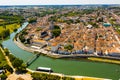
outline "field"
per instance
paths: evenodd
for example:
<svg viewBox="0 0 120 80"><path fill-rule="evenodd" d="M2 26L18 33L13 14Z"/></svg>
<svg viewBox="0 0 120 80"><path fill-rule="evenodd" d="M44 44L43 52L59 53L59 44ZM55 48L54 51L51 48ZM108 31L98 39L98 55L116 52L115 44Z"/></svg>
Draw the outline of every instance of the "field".
<svg viewBox="0 0 120 80"><path fill-rule="evenodd" d="M15 29L19 28L21 26L19 24L16 23L12 24L6 25L6 29L9 29L10 31L11 34L14 30ZM0 31L1 33L3 29L4 31L4 27L2 26L0 26Z"/></svg>

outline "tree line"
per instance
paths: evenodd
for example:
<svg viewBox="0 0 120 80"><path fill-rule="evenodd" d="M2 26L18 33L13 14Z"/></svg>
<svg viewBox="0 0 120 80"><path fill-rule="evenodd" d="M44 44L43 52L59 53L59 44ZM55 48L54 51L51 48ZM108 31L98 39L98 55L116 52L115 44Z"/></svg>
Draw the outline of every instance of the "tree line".
<svg viewBox="0 0 120 80"><path fill-rule="evenodd" d="M63 75L63 77L55 75L47 74L43 73L39 73L35 72L37 73L31 73L31 75L33 78L33 80L75 80L74 78L68 77L64 77Z"/></svg>
<svg viewBox="0 0 120 80"><path fill-rule="evenodd" d="M4 39L8 37L10 34L10 30L9 29L5 29L1 31L0 34L0 39Z"/></svg>
<svg viewBox="0 0 120 80"><path fill-rule="evenodd" d="M20 24L24 21L24 18L20 15L16 15L10 14L6 12L7 13L4 12L2 13L0 13L0 19L4 19L3 20L0 24L0 26L4 26L5 25L17 23Z"/></svg>

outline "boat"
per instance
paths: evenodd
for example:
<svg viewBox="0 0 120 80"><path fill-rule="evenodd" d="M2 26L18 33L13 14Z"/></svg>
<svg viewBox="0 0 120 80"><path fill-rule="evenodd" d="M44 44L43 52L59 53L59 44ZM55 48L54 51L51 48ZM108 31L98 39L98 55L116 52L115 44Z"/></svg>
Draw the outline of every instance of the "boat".
<svg viewBox="0 0 120 80"><path fill-rule="evenodd" d="M52 72L54 71L50 68L42 67L37 67L36 71L40 71L47 72Z"/></svg>

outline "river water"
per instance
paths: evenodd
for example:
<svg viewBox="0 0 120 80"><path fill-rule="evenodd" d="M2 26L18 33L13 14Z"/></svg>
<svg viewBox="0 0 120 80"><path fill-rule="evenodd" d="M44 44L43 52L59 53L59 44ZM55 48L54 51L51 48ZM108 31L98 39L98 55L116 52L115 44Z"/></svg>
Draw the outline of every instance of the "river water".
<svg viewBox="0 0 120 80"><path fill-rule="evenodd" d="M72 75L87 76L94 77L107 78L115 80L118 80L120 77L120 65L112 64L104 63L96 62L92 62L84 60L72 60L68 59L70 60L62 59L54 59L44 56L41 55L41 56L28 67L29 68L33 70L34 70L38 67L40 66L43 67L48 67L52 68L54 72L58 73L62 73L68 75ZM22 29L26 27L28 23L26 21L18 30L18 31L13 33L10 35L10 39L6 40L2 42L3 46L9 49L12 54L21 59L25 62L31 58L34 54L31 53L23 50L16 46L14 42L13 43L13 39L16 33L20 32Z"/></svg>

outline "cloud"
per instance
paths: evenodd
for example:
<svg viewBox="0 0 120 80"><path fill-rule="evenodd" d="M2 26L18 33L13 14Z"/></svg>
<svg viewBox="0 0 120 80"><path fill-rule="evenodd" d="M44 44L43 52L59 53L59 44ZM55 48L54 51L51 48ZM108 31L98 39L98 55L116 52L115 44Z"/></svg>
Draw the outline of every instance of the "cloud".
<svg viewBox="0 0 120 80"><path fill-rule="evenodd" d="M1 2L0 0L0 5L64 5L62 4L66 5L67 4L68 5L69 4L73 5L71 4L120 4L120 0L2 0Z"/></svg>

